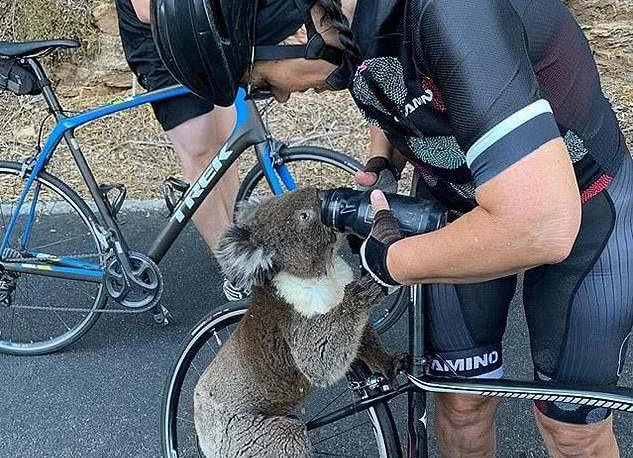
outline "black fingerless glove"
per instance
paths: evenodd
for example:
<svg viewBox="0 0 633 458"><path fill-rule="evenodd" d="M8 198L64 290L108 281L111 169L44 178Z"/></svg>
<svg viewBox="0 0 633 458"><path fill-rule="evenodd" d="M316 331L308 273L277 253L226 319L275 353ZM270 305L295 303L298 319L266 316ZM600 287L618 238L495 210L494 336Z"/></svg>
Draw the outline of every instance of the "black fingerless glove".
<svg viewBox="0 0 633 458"><path fill-rule="evenodd" d="M395 286L400 286L401 284L392 278L388 271L386 263L388 250L391 245L397 241L403 238L399 228L398 221L391 210L381 210L376 213L370 235L364 242L361 247L361 261L364 268L377 282L384 286L390 287Z"/></svg>
<svg viewBox="0 0 633 458"><path fill-rule="evenodd" d="M368 187L358 186L358 189L366 190L373 189L378 189L388 193L396 193L398 185L397 183L401 177L400 173L394 165L386 157L377 156L369 159L364 168L364 172L372 172L376 174L378 178L374 184Z"/></svg>

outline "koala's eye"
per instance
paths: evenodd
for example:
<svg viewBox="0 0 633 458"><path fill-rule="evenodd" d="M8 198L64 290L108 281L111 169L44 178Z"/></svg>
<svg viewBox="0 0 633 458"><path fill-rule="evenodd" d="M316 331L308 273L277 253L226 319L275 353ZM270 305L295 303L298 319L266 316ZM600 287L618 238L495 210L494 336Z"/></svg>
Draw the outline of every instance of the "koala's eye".
<svg viewBox="0 0 633 458"><path fill-rule="evenodd" d="M307 212L300 212L298 216L301 221L304 221L310 218L310 214Z"/></svg>

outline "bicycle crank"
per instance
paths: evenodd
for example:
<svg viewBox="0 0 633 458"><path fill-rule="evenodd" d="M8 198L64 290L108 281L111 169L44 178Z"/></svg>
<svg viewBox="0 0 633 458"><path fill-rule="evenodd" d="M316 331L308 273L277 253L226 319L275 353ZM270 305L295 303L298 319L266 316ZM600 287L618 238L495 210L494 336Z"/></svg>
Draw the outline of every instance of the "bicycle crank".
<svg viewBox="0 0 633 458"><path fill-rule="evenodd" d="M159 300L163 291L163 278L159 268L153 260L141 253L130 251L128 254L133 278L130 278L121 265L119 259L113 256L107 260L106 264L104 284L109 295L112 299L122 306L140 312L151 309Z"/></svg>

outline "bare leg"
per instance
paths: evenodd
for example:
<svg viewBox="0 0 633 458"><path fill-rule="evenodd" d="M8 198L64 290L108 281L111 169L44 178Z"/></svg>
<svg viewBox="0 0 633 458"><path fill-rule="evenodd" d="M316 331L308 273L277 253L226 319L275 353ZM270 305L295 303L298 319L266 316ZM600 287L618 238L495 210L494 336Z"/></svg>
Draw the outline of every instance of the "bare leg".
<svg viewBox="0 0 633 458"><path fill-rule="evenodd" d="M541 413L538 409L534 408L536 423L550 454L553 458L620 458L619 451L613 431L613 415L599 423L588 425L567 424L552 419Z"/></svg>
<svg viewBox="0 0 633 458"><path fill-rule="evenodd" d="M184 177L189 183L194 182L214 156L231 133L235 118L234 108L215 107L213 111L189 120L166 132L174 145L175 150L181 159ZM193 219L195 226L210 248L214 245L218 235L229 225L232 220L233 208L239 184L239 179L236 165L230 168L197 211Z"/></svg>
<svg viewBox="0 0 633 458"><path fill-rule="evenodd" d="M440 394L436 395L436 426L438 445L442 458L494 458L496 446L495 437L495 426L494 419L496 410L500 402L500 399L469 395Z"/></svg>

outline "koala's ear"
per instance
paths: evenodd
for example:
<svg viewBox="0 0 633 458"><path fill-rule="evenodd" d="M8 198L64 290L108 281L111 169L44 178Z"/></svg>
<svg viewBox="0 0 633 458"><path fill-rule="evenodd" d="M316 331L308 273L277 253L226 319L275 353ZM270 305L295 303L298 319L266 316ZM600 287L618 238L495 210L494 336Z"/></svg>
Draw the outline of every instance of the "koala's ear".
<svg viewBox="0 0 633 458"><path fill-rule="evenodd" d="M224 274L234 286L243 289L249 289L256 284L260 284L273 273L273 253L263 247L256 244L252 239L250 231L246 228L234 223L219 239L214 251L217 260Z"/></svg>
<svg viewBox="0 0 633 458"><path fill-rule="evenodd" d="M241 226L247 223L254 215L258 207L264 202L271 199L268 197L252 197L247 200L240 201L237 205L237 209L235 219L236 223Z"/></svg>

